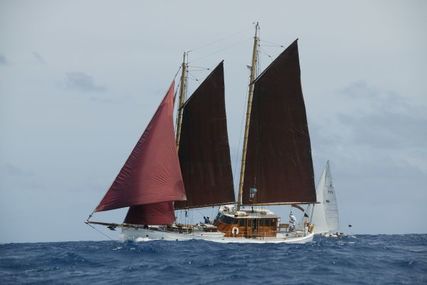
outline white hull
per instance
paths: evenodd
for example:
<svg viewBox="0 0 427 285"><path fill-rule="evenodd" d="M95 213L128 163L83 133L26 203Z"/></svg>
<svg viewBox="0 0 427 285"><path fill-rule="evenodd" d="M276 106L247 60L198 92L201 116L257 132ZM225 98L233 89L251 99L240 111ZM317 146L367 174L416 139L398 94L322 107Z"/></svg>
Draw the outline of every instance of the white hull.
<svg viewBox="0 0 427 285"><path fill-rule="evenodd" d="M304 236L290 237L283 234L278 234L277 237L255 238L244 238L224 237L223 233L217 232L207 232L197 231L190 233L182 233L158 230L146 229L122 228L122 231L124 240L129 240L139 242L157 240L175 241L198 240L202 240L220 243L276 243L299 244L307 243L312 241L314 234L308 234Z"/></svg>

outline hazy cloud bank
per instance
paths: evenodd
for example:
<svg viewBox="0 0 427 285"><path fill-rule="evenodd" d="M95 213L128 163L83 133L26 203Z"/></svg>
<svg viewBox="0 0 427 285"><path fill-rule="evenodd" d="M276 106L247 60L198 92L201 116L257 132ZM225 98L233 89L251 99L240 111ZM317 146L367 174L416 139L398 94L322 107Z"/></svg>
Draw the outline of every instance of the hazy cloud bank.
<svg viewBox="0 0 427 285"><path fill-rule="evenodd" d="M424 111L425 107L421 102L412 102L410 97L406 97L391 91L381 90L363 81L357 81L336 92L334 96L337 106L331 106L331 114L326 112L325 116L315 123L311 131L314 151L317 157L321 160L331 159L339 164L342 169L348 168L349 173L360 173L367 172L371 178L378 177L385 177L393 173L405 173L412 177L411 173L427 174L427 152L425 147L427 139L427 116Z"/></svg>

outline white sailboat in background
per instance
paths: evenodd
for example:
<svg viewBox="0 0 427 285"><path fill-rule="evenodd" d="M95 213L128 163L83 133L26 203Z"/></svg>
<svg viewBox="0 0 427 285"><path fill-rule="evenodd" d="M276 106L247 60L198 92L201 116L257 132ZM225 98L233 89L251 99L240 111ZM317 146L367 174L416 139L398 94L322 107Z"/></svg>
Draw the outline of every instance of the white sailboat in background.
<svg viewBox="0 0 427 285"><path fill-rule="evenodd" d="M329 236L336 237L344 235L339 230L339 216L336 196L331 174L329 161L327 161L325 168L322 174L318 185L317 186L316 193L318 204L315 205L313 210L312 223L315 225L314 230L315 234L320 234L324 236Z"/></svg>

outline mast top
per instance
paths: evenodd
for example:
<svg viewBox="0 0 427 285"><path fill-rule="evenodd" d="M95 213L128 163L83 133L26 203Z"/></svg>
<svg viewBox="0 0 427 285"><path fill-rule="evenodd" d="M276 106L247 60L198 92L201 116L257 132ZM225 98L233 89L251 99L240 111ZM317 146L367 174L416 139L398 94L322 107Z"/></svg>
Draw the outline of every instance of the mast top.
<svg viewBox="0 0 427 285"><path fill-rule="evenodd" d="M181 68L182 71L180 81L179 97L177 110L176 127L176 142L177 148L179 148L179 144L181 132L182 122L183 110L182 108L185 103L187 92L188 67L188 52L184 51L183 54L183 60Z"/></svg>

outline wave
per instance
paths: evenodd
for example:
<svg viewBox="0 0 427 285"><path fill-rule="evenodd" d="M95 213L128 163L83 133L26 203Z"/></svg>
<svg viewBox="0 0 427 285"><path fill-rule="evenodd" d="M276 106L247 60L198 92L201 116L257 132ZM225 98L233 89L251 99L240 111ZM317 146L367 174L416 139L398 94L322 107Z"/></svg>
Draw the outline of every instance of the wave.
<svg viewBox="0 0 427 285"><path fill-rule="evenodd" d="M0 245L0 284L28 283L105 284L141 283L146 284L257 284L263 283L274 284L305 284L309 283L324 284L348 283L359 284L381 284L398 283L421 284L427 282L427 235L413 234L415 235L359 235L355 237L333 238L316 237L312 243L302 245L276 244L224 244L193 240L178 242L154 241L137 243L116 241L7 244Z"/></svg>

